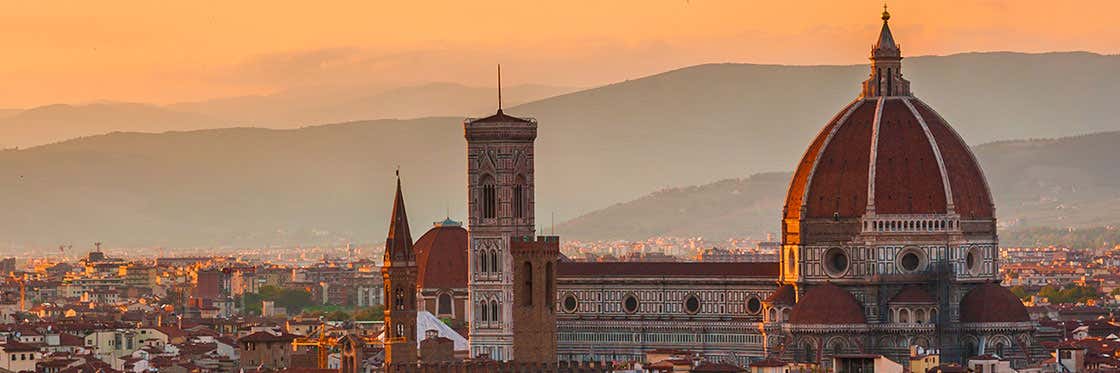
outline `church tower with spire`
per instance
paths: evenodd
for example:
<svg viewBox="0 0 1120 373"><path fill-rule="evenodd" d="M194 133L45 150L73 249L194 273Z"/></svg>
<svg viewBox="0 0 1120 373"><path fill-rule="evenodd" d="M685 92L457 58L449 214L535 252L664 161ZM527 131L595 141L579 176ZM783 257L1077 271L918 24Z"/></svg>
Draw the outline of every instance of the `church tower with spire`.
<svg viewBox="0 0 1120 373"><path fill-rule="evenodd" d="M534 143L537 133L537 123L534 119L517 117L505 114L501 106L500 66L498 68L498 109L496 113L484 118L469 118L464 121L464 132L467 143L469 254L468 288L470 305L469 326L471 357L485 356L495 360L510 360L514 358L514 279L515 259L511 247L528 236L531 240L535 232L534 205Z"/></svg>
<svg viewBox="0 0 1120 373"><path fill-rule="evenodd" d="M416 327L417 317L416 285L417 279L417 268L402 191L398 170L396 191L385 248L382 269L385 306L384 313L385 338L384 343L384 365L389 366L413 365L417 363L418 348Z"/></svg>

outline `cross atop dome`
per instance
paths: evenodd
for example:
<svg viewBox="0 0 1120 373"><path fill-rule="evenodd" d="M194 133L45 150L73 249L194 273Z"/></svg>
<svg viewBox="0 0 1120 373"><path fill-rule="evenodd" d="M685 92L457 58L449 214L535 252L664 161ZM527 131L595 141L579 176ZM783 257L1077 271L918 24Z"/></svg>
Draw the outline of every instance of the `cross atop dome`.
<svg viewBox="0 0 1120 373"><path fill-rule="evenodd" d="M885 3L881 18L883 23L878 39L871 49L870 57L872 61L870 78L863 83L861 96L865 98L883 96L910 96L909 82L902 77L901 70L901 51L899 45L895 42L888 23L891 16Z"/></svg>

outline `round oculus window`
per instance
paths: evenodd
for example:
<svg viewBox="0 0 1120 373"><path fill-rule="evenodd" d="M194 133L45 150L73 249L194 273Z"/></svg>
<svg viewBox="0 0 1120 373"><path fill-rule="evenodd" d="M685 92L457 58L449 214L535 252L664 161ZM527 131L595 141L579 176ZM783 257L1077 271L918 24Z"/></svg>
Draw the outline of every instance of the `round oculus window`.
<svg viewBox="0 0 1120 373"><path fill-rule="evenodd" d="M909 272L913 272L918 270L921 265L921 259L918 253L914 251L910 251L904 253L899 262L900 265L904 271Z"/></svg>
<svg viewBox="0 0 1120 373"><path fill-rule="evenodd" d="M832 248L827 251L825 255L825 267L830 276L837 277L843 275L848 268L849 264L849 259L847 254L843 249L837 248Z"/></svg>
<svg viewBox="0 0 1120 373"><path fill-rule="evenodd" d="M639 303L637 298L632 294L628 294L623 301L623 310L628 313L633 313L637 312Z"/></svg>
<svg viewBox="0 0 1120 373"><path fill-rule="evenodd" d="M568 313L572 313L576 311L578 305L578 301L576 297L571 294L567 294L564 298L562 303L564 311Z"/></svg>
<svg viewBox="0 0 1120 373"><path fill-rule="evenodd" d="M976 275L980 274L982 262L981 258L982 256L980 248L976 247L972 247L966 254L965 262L967 271L972 275Z"/></svg>
<svg viewBox="0 0 1120 373"><path fill-rule="evenodd" d="M689 295L685 301L685 310L691 314L695 314L699 312L701 303L699 298L695 295Z"/></svg>
<svg viewBox="0 0 1120 373"><path fill-rule="evenodd" d="M753 296L748 299L746 304L748 312L752 314L758 314L762 309L762 305L760 299Z"/></svg>

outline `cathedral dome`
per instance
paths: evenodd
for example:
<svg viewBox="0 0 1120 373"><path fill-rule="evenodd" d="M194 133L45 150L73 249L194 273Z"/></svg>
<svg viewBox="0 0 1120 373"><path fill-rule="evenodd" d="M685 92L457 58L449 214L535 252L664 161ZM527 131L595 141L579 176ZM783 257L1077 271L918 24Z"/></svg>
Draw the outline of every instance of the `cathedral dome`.
<svg viewBox="0 0 1120 373"><path fill-rule="evenodd" d="M1011 291L997 283L985 283L972 288L962 299L960 305L960 321L966 323L1031 322L1028 312L1018 297L1014 295Z"/></svg>
<svg viewBox="0 0 1120 373"><path fill-rule="evenodd" d="M826 283L819 286L812 287L801 296L791 313L789 322L793 324L827 324L831 325L844 324L863 324L867 322L861 305L849 292L840 287L830 283Z"/></svg>
<svg viewBox="0 0 1120 373"><path fill-rule="evenodd" d="M983 173L969 147L948 123L932 107L910 94L910 84L901 75L901 55L884 18L883 30L871 54L871 72L859 97L841 110L829 121L810 144L798 165L789 189L785 206L783 230L786 238L797 239L799 221L816 219L856 219L871 215L924 215L936 214L958 217L962 220L994 220L994 207Z"/></svg>
<svg viewBox="0 0 1120 373"><path fill-rule="evenodd" d="M417 286L420 288L439 289L467 288L468 262L468 235L466 230L458 223L448 219L435 225L416 241L414 249L417 260L418 274Z"/></svg>

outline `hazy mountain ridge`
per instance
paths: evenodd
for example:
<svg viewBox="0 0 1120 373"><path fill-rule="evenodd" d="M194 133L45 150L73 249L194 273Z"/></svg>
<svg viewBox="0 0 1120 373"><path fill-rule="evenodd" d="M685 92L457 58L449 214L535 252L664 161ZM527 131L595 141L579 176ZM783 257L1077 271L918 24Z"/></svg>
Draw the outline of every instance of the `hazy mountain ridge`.
<svg viewBox="0 0 1120 373"><path fill-rule="evenodd" d="M245 128L157 134L115 133L0 154L0 205L15 213L0 217L0 237L10 245L28 243L42 245L99 240L128 245L237 245L383 240L392 189L392 168L401 165L413 228L421 232L449 210L453 218L462 219L465 213L464 138L459 117L357 122L283 130ZM790 66L719 64L695 66L507 108L508 113L535 117L541 122L536 154L538 226L549 226L552 212L560 222L667 187L700 184L762 172L790 170L822 125L858 93L859 82L866 77L866 66ZM1014 138L1051 137L1118 129L1115 104L1109 99L1120 85L1120 57L1077 53L1032 55L1006 52L906 59L906 73L917 95L937 109L971 144ZM765 207L765 199L747 200L765 219L734 223L745 232L774 231L781 206ZM1014 207L1000 205L1000 219L1010 222ZM770 181L781 195L788 181ZM494 112L490 109L461 116L483 116Z"/></svg>
<svg viewBox="0 0 1120 373"><path fill-rule="evenodd" d="M228 122L199 114L174 110L148 104L115 102L101 102L79 105L59 104L42 106L24 110L12 110L6 113L0 113L0 147L25 147L62 141L73 138L123 131L163 132L169 130L191 130L229 126Z"/></svg>
<svg viewBox="0 0 1120 373"><path fill-rule="evenodd" d="M973 147L996 198L997 216L1001 227L1019 230L1028 227L1090 227L1120 223L1120 166L1115 161L1120 154L1115 146L1120 140L1120 131L1062 138L996 142ZM663 190L632 201L613 205L560 224L556 230L565 237L580 239L642 239L658 235L692 235L718 239L748 236L761 239L768 232L778 236L782 208L791 177L791 173L766 173L739 179L730 179L704 185Z"/></svg>
<svg viewBox="0 0 1120 373"><path fill-rule="evenodd" d="M326 91L313 89L271 95L238 97L162 106L141 103L101 102L75 105L65 104L48 105L27 109L0 109L0 147L28 147L114 132L144 132L149 133L243 126L270 128L295 128L300 126L361 120L397 118L418 118L486 111L497 104L496 90L492 87L473 87L451 83L433 83L383 90L367 87L356 87ZM574 88L537 85L519 85L506 88L508 104L513 105L573 91Z"/></svg>
<svg viewBox="0 0 1120 373"><path fill-rule="evenodd" d="M257 126L275 128L289 128L314 124L362 120L399 119L460 115L491 110L497 104L497 93L495 87L480 87L451 83L430 83L419 85L385 89L376 87L310 88L268 95L239 97L175 104L170 107L229 119L238 123L248 123ZM507 107L579 90L575 88L530 84L504 87L504 97Z"/></svg>

